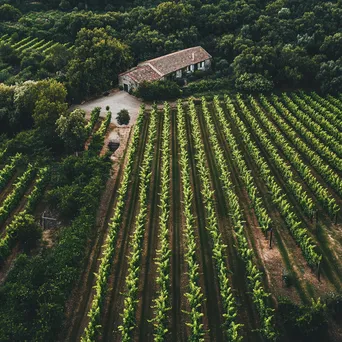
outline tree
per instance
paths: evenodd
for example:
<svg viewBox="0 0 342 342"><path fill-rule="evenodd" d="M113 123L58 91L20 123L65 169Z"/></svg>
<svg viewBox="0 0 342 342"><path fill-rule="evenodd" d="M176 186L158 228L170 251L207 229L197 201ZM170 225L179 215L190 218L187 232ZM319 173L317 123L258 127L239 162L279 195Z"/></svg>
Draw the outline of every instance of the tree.
<svg viewBox="0 0 342 342"><path fill-rule="evenodd" d="M65 115L67 110L66 95L67 93L64 85L54 80L46 80L37 82L38 94L37 101L36 101L32 117L33 117L35 127L37 128L42 140L50 147L59 147L59 138L56 132L56 122L61 115Z"/></svg>
<svg viewBox="0 0 342 342"><path fill-rule="evenodd" d="M193 7L189 5L182 3L177 3L169 1L170 2L163 2L156 7L155 12L155 22L158 29L163 32L168 33L188 27L190 27L191 20L193 11Z"/></svg>
<svg viewBox="0 0 342 342"><path fill-rule="evenodd" d="M130 117L129 113L127 109L123 109L119 111L116 118L119 125L128 125L129 121L130 121Z"/></svg>
<svg viewBox="0 0 342 342"><path fill-rule="evenodd" d="M8 126L11 114L14 112L14 106L13 102L14 92L14 87L12 86L8 86L4 84L0 83L0 132L3 132L8 133Z"/></svg>
<svg viewBox="0 0 342 342"><path fill-rule="evenodd" d="M85 116L85 111L80 109L76 109L72 112L64 115L62 115L58 118L56 122L56 130L60 138L63 140L67 150L72 151L78 151L83 150L84 143L87 137L86 123Z"/></svg>
<svg viewBox="0 0 342 342"><path fill-rule="evenodd" d="M90 30L84 28L79 31L75 44L74 54L75 58L70 61L67 72L67 79L70 92L75 99L80 99L84 96L93 95L111 87L116 81L118 73L128 68L131 60L128 51L128 47L115 38L110 37L104 28Z"/></svg>
<svg viewBox="0 0 342 342"><path fill-rule="evenodd" d="M15 109L9 119L12 125L18 125L19 128L29 128L33 126L33 120L32 116L38 96L38 91L37 82L31 81L28 81L16 86L14 92L14 105Z"/></svg>
<svg viewBox="0 0 342 342"><path fill-rule="evenodd" d="M320 49L320 51L327 55L328 59L336 59L342 56L342 33L337 33L332 36L326 36L322 45Z"/></svg>
<svg viewBox="0 0 342 342"><path fill-rule="evenodd" d="M8 4L3 4L5 5L0 6L0 21L17 21L22 15L20 11L16 8Z"/></svg>
<svg viewBox="0 0 342 342"><path fill-rule="evenodd" d="M342 58L339 59L333 62L332 60L322 64L316 78L320 83L321 90L325 93L342 93Z"/></svg>

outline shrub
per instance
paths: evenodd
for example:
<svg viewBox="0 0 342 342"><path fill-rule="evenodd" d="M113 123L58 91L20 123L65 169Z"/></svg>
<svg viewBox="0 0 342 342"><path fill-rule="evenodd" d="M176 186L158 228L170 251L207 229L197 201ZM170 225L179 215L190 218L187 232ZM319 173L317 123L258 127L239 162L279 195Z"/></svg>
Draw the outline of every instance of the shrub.
<svg viewBox="0 0 342 342"><path fill-rule="evenodd" d="M139 87L135 93L135 95L143 99L148 101L163 100L168 100L177 98L181 96L182 92L178 85L175 82L167 80L159 80L161 81L149 82L145 82L141 83Z"/></svg>
<svg viewBox="0 0 342 342"><path fill-rule="evenodd" d="M197 82L189 83L187 87L184 90L186 95L190 95L196 93L200 93L208 91L212 91L221 89L225 89L231 87L231 83L229 79L225 78L220 78L222 79L208 80L201 80Z"/></svg>
<svg viewBox="0 0 342 342"><path fill-rule="evenodd" d="M240 91L253 92L267 92L272 90L274 85L272 81L268 80L267 78L260 74L256 73L244 73L237 78L235 84L236 88Z"/></svg>
<svg viewBox="0 0 342 342"><path fill-rule="evenodd" d="M119 111L116 118L119 125L126 125L128 124L130 120L130 116L128 111L127 109L123 109Z"/></svg>

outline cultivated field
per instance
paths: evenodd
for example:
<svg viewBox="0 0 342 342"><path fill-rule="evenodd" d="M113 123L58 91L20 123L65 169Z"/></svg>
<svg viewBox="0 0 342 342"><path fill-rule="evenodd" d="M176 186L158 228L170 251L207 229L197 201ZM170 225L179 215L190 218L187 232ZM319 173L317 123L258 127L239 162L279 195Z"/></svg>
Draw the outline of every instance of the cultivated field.
<svg viewBox="0 0 342 342"><path fill-rule="evenodd" d="M319 308L329 293L339 292L342 285L342 237L340 209L342 202L342 99L298 92L271 96L227 96L223 99L179 102L177 108L171 108L166 103L163 111L152 110L149 114L142 108L131 136L120 184L116 192L113 211L92 291L82 312L75 313L76 318L71 334L71 340L95 341L240 341L253 341L274 340L279 334L282 340L288 340L278 312L284 297L299 305L304 304ZM330 321L329 329L332 340L341 340L341 334Z"/></svg>

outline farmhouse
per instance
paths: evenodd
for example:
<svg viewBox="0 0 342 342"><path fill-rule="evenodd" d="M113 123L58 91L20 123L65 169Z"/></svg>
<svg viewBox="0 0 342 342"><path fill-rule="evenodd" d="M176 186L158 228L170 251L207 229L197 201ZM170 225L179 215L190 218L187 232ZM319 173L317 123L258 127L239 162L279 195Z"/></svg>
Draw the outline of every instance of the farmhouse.
<svg viewBox="0 0 342 342"><path fill-rule="evenodd" d="M119 86L122 86L125 91L132 91L136 89L142 81L153 81L167 79L172 79L181 78L197 70L206 70L210 68L211 64L211 55L200 46L198 46L175 52L164 56L163 56L140 63L135 67L119 75Z"/></svg>

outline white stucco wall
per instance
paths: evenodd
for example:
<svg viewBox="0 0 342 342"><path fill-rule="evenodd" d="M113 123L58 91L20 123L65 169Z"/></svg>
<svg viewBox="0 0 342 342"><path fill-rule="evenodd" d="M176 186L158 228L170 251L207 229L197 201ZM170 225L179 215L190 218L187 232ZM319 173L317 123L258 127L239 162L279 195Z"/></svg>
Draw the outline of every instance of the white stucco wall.
<svg viewBox="0 0 342 342"><path fill-rule="evenodd" d="M132 78L126 75L121 75L123 76L119 76L119 86L125 87L124 86L124 84L127 84L129 88L128 91L132 90L132 91L136 89L138 85Z"/></svg>

